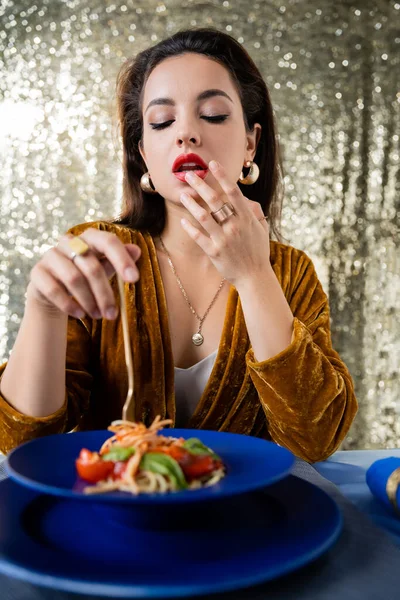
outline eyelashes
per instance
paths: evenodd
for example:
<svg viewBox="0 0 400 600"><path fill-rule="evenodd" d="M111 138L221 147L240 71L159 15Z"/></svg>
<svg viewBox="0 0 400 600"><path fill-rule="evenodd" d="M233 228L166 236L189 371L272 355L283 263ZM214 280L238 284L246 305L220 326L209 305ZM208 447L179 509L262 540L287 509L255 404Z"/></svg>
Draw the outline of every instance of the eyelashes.
<svg viewBox="0 0 400 600"><path fill-rule="evenodd" d="M200 117L203 119L210 122L215 123L221 123L226 120L229 115L218 115L216 116L206 116ZM174 122L174 120L170 120L165 122L157 124L155 123L150 123L151 128L155 130L159 130L164 129Z"/></svg>

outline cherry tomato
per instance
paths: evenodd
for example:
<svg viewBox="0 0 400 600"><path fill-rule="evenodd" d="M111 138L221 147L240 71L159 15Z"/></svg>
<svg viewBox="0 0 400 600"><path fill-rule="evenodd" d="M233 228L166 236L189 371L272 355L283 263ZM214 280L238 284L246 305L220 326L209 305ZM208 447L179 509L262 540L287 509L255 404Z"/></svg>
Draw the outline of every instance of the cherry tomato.
<svg viewBox="0 0 400 600"><path fill-rule="evenodd" d="M203 455L197 455L193 457L192 462L181 467L187 479L192 479L196 478L201 477L210 473L216 468L215 461L211 456Z"/></svg>
<svg viewBox="0 0 400 600"><path fill-rule="evenodd" d="M91 483L96 483L99 481L106 479L113 473L114 469L115 463L111 461L104 461L97 455L86 449L82 449L78 458L75 462L78 475L83 479Z"/></svg>

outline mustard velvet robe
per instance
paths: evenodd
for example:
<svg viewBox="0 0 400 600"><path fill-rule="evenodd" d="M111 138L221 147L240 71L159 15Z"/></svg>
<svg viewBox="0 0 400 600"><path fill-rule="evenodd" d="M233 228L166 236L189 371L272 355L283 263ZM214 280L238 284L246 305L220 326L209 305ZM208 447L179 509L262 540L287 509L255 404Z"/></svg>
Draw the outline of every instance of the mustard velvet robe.
<svg viewBox="0 0 400 600"><path fill-rule="evenodd" d="M231 285L216 361L209 380L193 415L187 424L188 428L227 431L271 439L309 462L324 460L335 451L346 435L357 411L357 405L350 374L331 344L329 305L311 261L305 253L292 247L271 241L271 263L295 318L292 341L284 351L265 361L257 362L252 351L238 293ZM66 395L64 405L56 412L45 417L35 418L19 413L4 398L0 397L0 451L7 452L24 441L44 435L84 429L105 429L112 420L120 418L128 387L121 318L114 321L85 319L80 320L70 317L68 323L68 339L66 365ZM142 249L138 265L141 276L136 284L125 284L129 325L131 334L135 384L135 419L149 424L157 415L175 420L174 371L166 301L154 243L151 235L106 222L78 224L69 231L78 236L89 226L115 233L123 243L135 243ZM118 302L119 296L116 276L110 280ZM4 370L5 364L0 367L0 377Z"/></svg>

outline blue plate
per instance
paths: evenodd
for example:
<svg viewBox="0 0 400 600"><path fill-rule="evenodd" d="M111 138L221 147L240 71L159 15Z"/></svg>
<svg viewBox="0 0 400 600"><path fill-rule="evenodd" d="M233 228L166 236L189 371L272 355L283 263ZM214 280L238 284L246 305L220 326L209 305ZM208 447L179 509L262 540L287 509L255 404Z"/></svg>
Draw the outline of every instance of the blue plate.
<svg viewBox="0 0 400 600"><path fill-rule="evenodd" d="M150 504L171 504L204 501L245 493L268 485L286 476L291 470L294 460L292 453L274 443L250 436L221 432L185 429L167 429L167 435L186 438L197 437L220 456L227 467L227 474L217 485L197 490L182 491L166 494L143 494L136 496L122 492L110 492L105 494L89 495L84 494L82 489L88 485L76 476L75 461L83 447L98 451L105 440L113 434L108 431L91 431L54 435L36 439L19 446L8 455L6 462L6 469L12 479L25 486L43 493L92 502Z"/></svg>
<svg viewBox="0 0 400 600"><path fill-rule="evenodd" d="M90 595L120 598L184 597L232 590L268 581L290 572L312 561L328 549L338 537L342 524L341 515L335 502L321 489L297 477L290 475L265 489L220 500L179 506L183 511L182 520L176 517L172 523L165 519L163 529L129 523L129 515L144 507L104 504L93 504L59 497L38 494L17 484L10 479L0 482L0 573L50 588ZM171 507L159 505L145 510L163 515Z"/></svg>

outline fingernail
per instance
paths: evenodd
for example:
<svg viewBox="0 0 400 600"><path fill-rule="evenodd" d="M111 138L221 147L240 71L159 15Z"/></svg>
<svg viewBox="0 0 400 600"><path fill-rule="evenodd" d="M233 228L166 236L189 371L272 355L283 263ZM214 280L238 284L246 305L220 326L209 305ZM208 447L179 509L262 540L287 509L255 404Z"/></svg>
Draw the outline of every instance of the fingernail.
<svg viewBox="0 0 400 600"><path fill-rule="evenodd" d="M182 201L184 201L184 202L189 200L189 196L185 193L184 192L180 194L182 195L180 196Z"/></svg>
<svg viewBox="0 0 400 600"><path fill-rule="evenodd" d="M106 308L105 316L106 314L106 318L111 320L115 319L117 315L117 311L115 307L111 307L107 309Z"/></svg>
<svg viewBox="0 0 400 600"><path fill-rule="evenodd" d="M197 177L198 176L194 173L189 171L187 173L186 171L185 179L188 181L195 181Z"/></svg>
<svg viewBox="0 0 400 600"><path fill-rule="evenodd" d="M101 312L99 310L95 310L94 312L93 310L93 317L96 319L100 319L102 316Z"/></svg>
<svg viewBox="0 0 400 600"><path fill-rule="evenodd" d="M137 277L137 273L135 269L131 267L129 267L125 269L124 274L125 278L129 281L136 281Z"/></svg>
<svg viewBox="0 0 400 600"><path fill-rule="evenodd" d="M213 161L210 161L209 165L210 169L214 171L217 170L218 166L219 166L217 162L215 160L211 160Z"/></svg>

